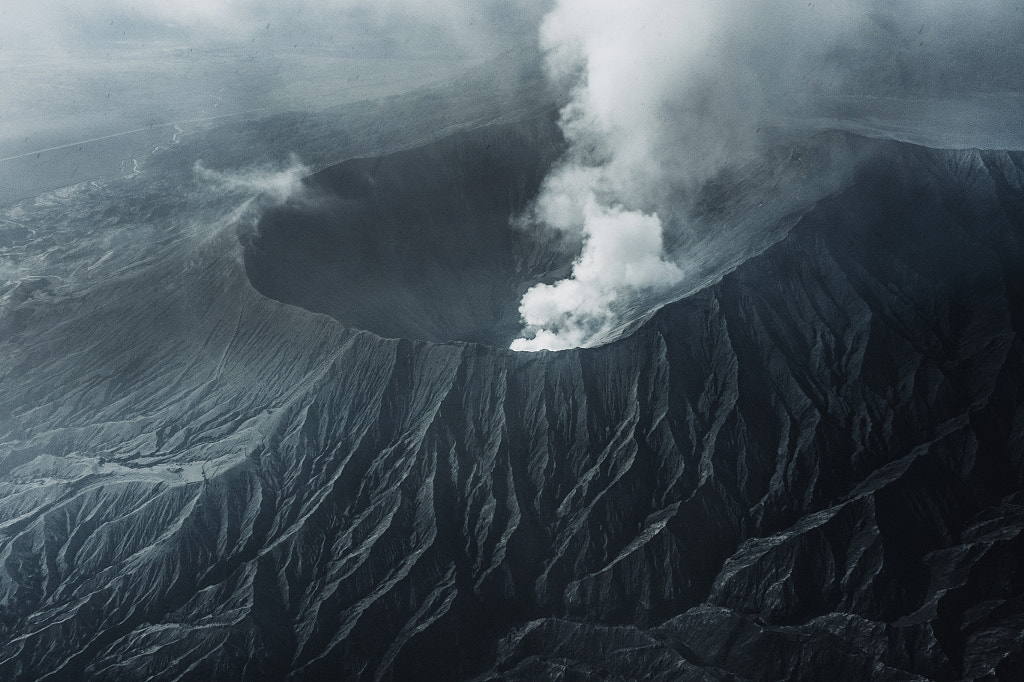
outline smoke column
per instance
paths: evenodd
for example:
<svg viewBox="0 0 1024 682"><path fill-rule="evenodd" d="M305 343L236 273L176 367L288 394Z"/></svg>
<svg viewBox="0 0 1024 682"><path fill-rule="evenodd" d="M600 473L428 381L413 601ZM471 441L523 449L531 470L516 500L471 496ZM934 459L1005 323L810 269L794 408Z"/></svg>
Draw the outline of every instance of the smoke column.
<svg viewBox="0 0 1024 682"><path fill-rule="evenodd" d="M1020 5L986 0L977 3L861 0L815 3L786 0L722 0L712 3L687 0L647 0L631 3L602 0L559 0L539 29L550 79L567 95L560 122L570 149L547 177L525 223L575 236L582 248L567 279L530 288L520 301L524 335L511 344L513 350L560 349L601 343L621 324L623 314L650 300L667 300L682 293L692 259L706 260L709 254L678 254L664 245L701 226L690 224L693 204L707 183L728 171L765 167L782 140L788 145L830 129L946 147L995 146L1018 149L1024 142L1020 73L1024 73L1024 19Z"/></svg>

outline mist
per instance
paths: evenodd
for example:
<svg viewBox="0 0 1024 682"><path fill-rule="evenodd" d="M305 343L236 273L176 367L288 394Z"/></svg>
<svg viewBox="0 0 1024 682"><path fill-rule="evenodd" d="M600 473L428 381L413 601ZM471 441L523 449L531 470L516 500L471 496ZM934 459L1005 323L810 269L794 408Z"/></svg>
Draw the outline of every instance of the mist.
<svg viewBox="0 0 1024 682"><path fill-rule="evenodd" d="M622 313L685 294L695 263L717 259L715 251L736 248L736 234L719 241L696 209L709 184L727 176L741 191L764 194L748 211L731 215L733 225L773 221L768 201L789 212L830 192L853 159L848 154L817 153L820 163L810 171L806 160L827 131L843 131L946 148L977 147L1020 149L1024 143L1020 74L1024 72L1024 16L1019 5L986 0L979 3L858 0L830 3L724 0L714 3L657 0L629 3L559 0L539 28L550 79L568 96L560 120L570 150L548 177L526 221L535 227L576 235L583 246L569 279L530 288L521 301L524 336L511 344L514 350L557 349L601 343L622 324ZM607 234L633 235L641 223L644 235L631 250L608 248ZM690 248L670 249L665 244L691 244Z"/></svg>
<svg viewBox="0 0 1024 682"><path fill-rule="evenodd" d="M4 3L0 15L0 159L152 125L279 112L317 110L347 102L385 97L443 81L470 65L526 44L536 44L536 27L548 4L536 0L438 3L420 1L318 0L278 3L261 0L224 0L139 3L123 0L43 0L31 3Z"/></svg>

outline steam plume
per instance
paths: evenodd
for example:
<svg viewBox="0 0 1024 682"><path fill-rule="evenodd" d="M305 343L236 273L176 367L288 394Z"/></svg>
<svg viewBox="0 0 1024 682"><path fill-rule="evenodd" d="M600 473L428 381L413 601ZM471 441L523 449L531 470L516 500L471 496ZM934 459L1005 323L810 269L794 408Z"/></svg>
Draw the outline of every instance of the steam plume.
<svg viewBox="0 0 1024 682"><path fill-rule="evenodd" d="M862 0L810 3L787 0L646 0L629 4L610 0L559 0L541 25L541 38L551 79L570 95L560 119L570 150L545 181L528 220L579 236L583 247L567 280L532 287L520 302L525 335L511 344L514 350L556 349L600 343L620 322L621 312L651 300L666 300L683 291L691 259L708 260L708 253L682 254L664 247L696 231L694 204L708 183L728 172L761 172L779 193L797 185L780 177L779 146L801 144L823 130L844 130L947 147L994 145L1018 149L1023 143L1019 74L1024 66L1024 17L1019 7L991 0L976 3Z"/></svg>

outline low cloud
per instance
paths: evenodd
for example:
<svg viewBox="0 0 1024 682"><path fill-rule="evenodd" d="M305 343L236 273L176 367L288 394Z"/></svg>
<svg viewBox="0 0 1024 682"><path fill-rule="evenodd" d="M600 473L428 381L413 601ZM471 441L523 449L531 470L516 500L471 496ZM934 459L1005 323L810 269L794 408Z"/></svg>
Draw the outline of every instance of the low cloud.
<svg viewBox="0 0 1024 682"><path fill-rule="evenodd" d="M524 334L511 345L516 350L586 346L607 340L607 330L621 325L620 311L634 311L645 301L684 294L692 261L713 262L716 249L735 248L735 234L717 244L698 214L711 186L725 178L746 193L764 196L730 218L736 224L771 223L774 216L765 204L773 201L778 217L835 189L825 180L841 174L827 151L805 154L821 131L840 130L949 147L1024 144L1020 74L1024 68L1024 13L1018 5L998 1L850 0L814 4L792 0L647 0L627 4L613 0L558 0L539 30L551 81L568 95L560 122L570 149L548 177L526 221L576 235L583 248L568 280L532 287L521 301ZM663 248L665 244L700 244L700 253ZM621 229L622 240L608 235Z"/></svg>

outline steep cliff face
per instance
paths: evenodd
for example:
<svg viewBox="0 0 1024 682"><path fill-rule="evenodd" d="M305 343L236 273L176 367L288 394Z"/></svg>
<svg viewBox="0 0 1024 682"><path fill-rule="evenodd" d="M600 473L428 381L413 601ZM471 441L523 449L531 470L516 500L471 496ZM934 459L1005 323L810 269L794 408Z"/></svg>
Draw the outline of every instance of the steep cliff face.
<svg viewBox="0 0 1024 682"><path fill-rule="evenodd" d="M892 144L863 167L850 187L818 205L780 242L704 291L664 308L633 336L597 349L523 355L475 344L385 339L259 295L248 282L267 275L223 232L198 245L175 236L142 263L70 296L37 287L7 298L7 366L0 401L3 431L0 494L0 677L7 679L680 679L707 680L1018 679L1024 668L1024 161L1009 153L943 152Z"/></svg>

